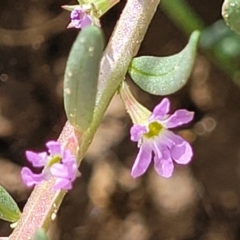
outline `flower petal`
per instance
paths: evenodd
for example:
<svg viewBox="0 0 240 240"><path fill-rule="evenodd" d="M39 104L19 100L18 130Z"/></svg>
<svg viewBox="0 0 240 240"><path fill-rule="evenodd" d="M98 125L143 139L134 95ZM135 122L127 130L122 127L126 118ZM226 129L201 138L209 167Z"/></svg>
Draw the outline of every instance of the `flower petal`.
<svg viewBox="0 0 240 240"><path fill-rule="evenodd" d="M77 162L75 158L69 150L64 150L62 158L62 163L66 168L72 181L75 180L76 177L78 173L78 167Z"/></svg>
<svg viewBox="0 0 240 240"><path fill-rule="evenodd" d="M185 124L189 122L193 119L194 115L194 112L191 112L184 109L180 109L180 110L175 111L170 117L160 123L166 128L172 128Z"/></svg>
<svg viewBox="0 0 240 240"><path fill-rule="evenodd" d="M71 177L69 173L68 168L64 165L60 163L56 163L52 165L49 170L50 170L50 172L54 177L61 178L69 178Z"/></svg>
<svg viewBox="0 0 240 240"><path fill-rule="evenodd" d="M29 187L30 187L43 181L47 178L45 173L36 174L32 173L32 172L29 168L25 167L23 167L21 171L21 176L24 183Z"/></svg>
<svg viewBox="0 0 240 240"><path fill-rule="evenodd" d="M180 164L186 164L190 162L192 158L193 154L192 148L191 147L189 143L185 141L183 145L180 146L174 145L171 150L171 155L175 162L179 163Z"/></svg>
<svg viewBox="0 0 240 240"><path fill-rule="evenodd" d="M80 29L81 28L81 24L82 20L71 20L71 21L67 27L68 28L75 28Z"/></svg>
<svg viewBox="0 0 240 240"><path fill-rule="evenodd" d="M181 137L169 131L168 132L167 134L168 138L168 144L170 151L171 156L174 160L176 162L180 164L186 164L190 162L192 158L193 154L192 148L190 144L185 140Z"/></svg>
<svg viewBox="0 0 240 240"><path fill-rule="evenodd" d="M85 14L83 18L82 17L81 28L83 28L89 26L92 24L92 20L90 16L86 14Z"/></svg>
<svg viewBox="0 0 240 240"><path fill-rule="evenodd" d="M156 120L163 120L163 119L168 113L170 109L170 102L168 98L164 98L154 109L151 116L150 115L149 121Z"/></svg>
<svg viewBox="0 0 240 240"><path fill-rule="evenodd" d="M78 29L86 27L92 24L93 21L90 15L88 15L86 11L83 9L79 7L77 7L70 13L71 22L68 26L67 28L74 27Z"/></svg>
<svg viewBox="0 0 240 240"><path fill-rule="evenodd" d="M132 169L131 175L135 178L140 176L141 175L145 173L150 164L152 155L152 152L150 144L151 143L143 142L141 146L138 154L135 161L133 166Z"/></svg>
<svg viewBox="0 0 240 240"><path fill-rule="evenodd" d="M165 148L166 149L161 149L161 153L162 155L160 159L158 155L155 155L154 158L154 167L156 171L159 175L164 177L167 178L171 177L174 169L174 167L170 154L169 149Z"/></svg>
<svg viewBox="0 0 240 240"><path fill-rule="evenodd" d="M78 167L76 163L77 162L71 162L73 163L69 163L65 164L66 169L67 168L71 181L74 181L76 178L78 174Z"/></svg>
<svg viewBox="0 0 240 240"><path fill-rule="evenodd" d="M172 161L158 160L160 161L155 161L154 163L154 167L157 173L161 176L166 178L170 178L172 175L174 168L173 162Z"/></svg>
<svg viewBox="0 0 240 240"><path fill-rule="evenodd" d="M71 20L77 20L81 21L83 16L84 16L85 12L81 7L77 6L76 8L71 11L70 16Z"/></svg>
<svg viewBox="0 0 240 240"><path fill-rule="evenodd" d="M135 124L131 127L130 131L131 139L131 141L137 142L141 139L143 134L147 132L147 128L144 126Z"/></svg>
<svg viewBox="0 0 240 240"><path fill-rule="evenodd" d="M26 158L27 158L29 162L31 162L34 167L41 167L45 165L47 161L47 154L46 152L38 153L31 151L27 151L25 152Z"/></svg>
<svg viewBox="0 0 240 240"><path fill-rule="evenodd" d="M49 152L52 156L56 155L60 155L61 157L62 153L61 144L59 142L55 141L50 141L46 143L47 149L48 147Z"/></svg>
<svg viewBox="0 0 240 240"><path fill-rule="evenodd" d="M76 162L76 161L71 152L67 149L68 150L64 150L62 156L62 162L65 163L71 163Z"/></svg>
<svg viewBox="0 0 240 240"><path fill-rule="evenodd" d="M55 190L62 190L60 189L68 190L72 189L72 182L68 179L61 178L57 178L55 182L54 189Z"/></svg>

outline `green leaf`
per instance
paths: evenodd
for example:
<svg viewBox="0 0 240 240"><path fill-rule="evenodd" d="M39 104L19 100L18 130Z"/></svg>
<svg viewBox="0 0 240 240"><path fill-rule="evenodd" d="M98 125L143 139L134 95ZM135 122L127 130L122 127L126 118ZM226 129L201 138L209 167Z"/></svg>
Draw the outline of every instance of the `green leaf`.
<svg viewBox="0 0 240 240"><path fill-rule="evenodd" d="M0 219L2 219L11 222L15 222L19 220L21 213L16 203L6 190L0 185Z"/></svg>
<svg viewBox="0 0 240 240"><path fill-rule="evenodd" d="M231 29L235 31L236 33L240 34L240 0L225 0L223 4L222 11L222 15L227 25L229 25Z"/></svg>
<svg viewBox="0 0 240 240"><path fill-rule="evenodd" d="M185 85L190 75L193 65L196 53L197 45L200 35L199 31L194 31L191 36L189 42L185 48L179 53L171 56L165 57L161 57L145 56L134 58L131 63L129 67L128 72L134 81L139 87L148 92L155 95L167 95L173 93L177 91Z"/></svg>
<svg viewBox="0 0 240 240"><path fill-rule="evenodd" d="M84 28L79 34L73 45L68 59L66 68L65 72L64 85L64 103L67 116L69 121L74 127L80 131L83 131L87 129L92 121L96 98L98 78L100 63L104 46L103 34L101 29L94 26L89 26L91 27Z"/></svg>
<svg viewBox="0 0 240 240"><path fill-rule="evenodd" d="M44 229L40 228L38 229L37 229L34 235L32 240L49 240L49 239Z"/></svg>

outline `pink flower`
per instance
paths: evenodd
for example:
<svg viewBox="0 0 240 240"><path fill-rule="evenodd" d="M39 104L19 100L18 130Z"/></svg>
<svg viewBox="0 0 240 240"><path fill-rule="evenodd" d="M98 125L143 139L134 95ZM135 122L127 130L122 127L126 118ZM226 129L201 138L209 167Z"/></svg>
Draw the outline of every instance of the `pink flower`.
<svg viewBox="0 0 240 240"><path fill-rule="evenodd" d="M171 177L174 169L173 161L179 164L187 164L191 159L193 154L192 149L189 143L179 136L167 129L172 128L185 124L189 122L193 119L194 113L183 109L178 110L172 114L173 115L168 114L170 109L170 103L169 99L165 98L154 108L153 113L150 113L147 121L142 122L139 124L135 122L133 126L130 131L131 135L131 140L138 143L140 149L133 166L131 174L134 178L139 176L145 173L151 162L153 156L154 163L154 167L157 173L162 176L167 178Z"/></svg>
<svg viewBox="0 0 240 240"><path fill-rule="evenodd" d="M52 176L56 178L56 182L54 188L55 190L64 189L72 189L72 183L75 179L77 175L78 168L76 160L69 150L64 150L59 142L55 141L50 141L46 143L47 149L48 147L48 152L44 152L38 153L31 151L26 151L26 156L30 163L31 162L34 167L44 167L41 173L35 175L29 168L25 167L22 168L21 174L23 182L29 187L47 180Z"/></svg>
<svg viewBox="0 0 240 240"><path fill-rule="evenodd" d="M76 6L72 11L70 15L71 21L67 28L76 28L78 29L86 27L91 25L92 23L93 22L91 17L84 9L79 6Z"/></svg>

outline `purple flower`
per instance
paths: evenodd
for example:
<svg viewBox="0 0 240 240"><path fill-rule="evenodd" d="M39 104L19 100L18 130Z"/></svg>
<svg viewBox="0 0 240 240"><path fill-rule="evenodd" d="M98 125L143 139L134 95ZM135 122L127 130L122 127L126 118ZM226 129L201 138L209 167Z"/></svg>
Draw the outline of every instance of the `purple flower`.
<svg viewBox="0 0 240 240"><path fill-rule="evenodd" d="M50 141L46 143L47 149L48 147L48 152L44 152L38 153L31 151L26 151L26 156L30 163L31 162L34 167L44 167L41 173L35 175L29 168L25 167L22 168L21 174L23 182L29 187L47 180L52 176L56 178L54 189L56 190L63 189L72 189L72 183L75 179L77 174L78 168L76 160L69 150L64 150L59 142L55 141Z"/></svg>
<svg viewBox="0 0 240 240"><path fill-rule="evenodd" d="M153 161L154 159L154 167L157 173L162 176L167 178L171 177L174 169L173 160L179 164L187 164L191 159L193 154L192 149L189 143L179 136L174 134L172 131L168 130L169 128L173 128L184 124L190 122L193 118L194 113L183 109L178 110L172 114L173 115L168 114L170 109L170 103L169 99L165 98L154 108L147 121L140 124L136 123L133 126L130 131L131 135L131 140L138 143L140 149L133 166L131 174L134 178L139 176L145 173L151 162L152 156L154 152Z"/></svg>
<svg viewBox="0 0 240 240"><path fill-rule="evenodd" d="M92 24L93 21L90 15L83 9L79 6L77 6L72 11L70 15L71 21L67 28L76 28L78 29L86 27Z"/></svg>

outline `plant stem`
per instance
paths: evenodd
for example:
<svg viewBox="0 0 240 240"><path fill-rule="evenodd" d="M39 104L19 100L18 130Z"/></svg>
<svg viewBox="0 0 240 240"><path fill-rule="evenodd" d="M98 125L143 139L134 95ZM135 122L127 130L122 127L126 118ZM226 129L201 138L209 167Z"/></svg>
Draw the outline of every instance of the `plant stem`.
<svg viewBox="0 0 240 240"><path fill-rule="evenodd" d="M129 0L126 5L116 26L114 32L104 53L101 63L98 92L96 103L96 107L93 121L88 131L84 133L83 140L79 150L79 159L83 158L87 149L90 144L104 114L114 94L124 79L131 60L136 55L153 16L161 0Z"/></svg>
<svg viewBox="0 0 240 240"><path fill-rule="evenodd" d="M131 60L136 54L138 50L153 16L156 10L160 0L129 0L126 5L118 22L114 32L104 53L101 63L99 81L99 86L95 112L93 121L90 129L81 136L81 140L79 148L79 160L81 160L84 156L100 123L104 113L119 85L124 78ZM37 228L43 228L47 230L54 215L59 207L66 192L62 191L53 192L54 179L50 179L50 180L39 185L34 189L25 207L18 225L10 236L9 240L30 240ZM59 141L73 152L75 152L77 147L72 140L74 130L67 122L60 136Z"/></svg>
<svg viewBox="0 0 240 240"><path fill-rule="evenodd" d="M185 0L163 0L161 4L161 7L166 15L168 15L171 20L183 31L188 35L190 35L193 31L198 30L202 30L204 27L204 23L202 20Z"/></svg>

